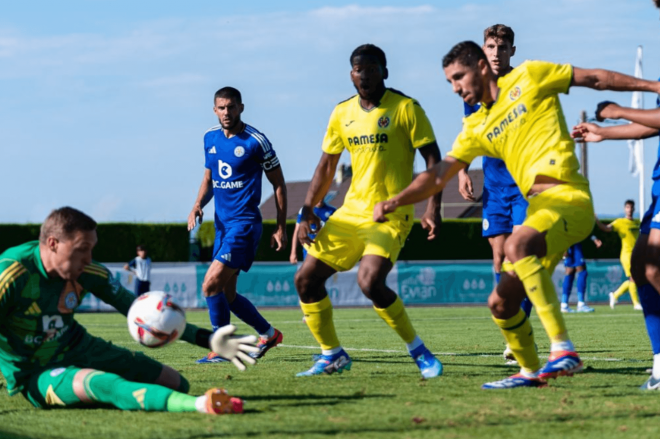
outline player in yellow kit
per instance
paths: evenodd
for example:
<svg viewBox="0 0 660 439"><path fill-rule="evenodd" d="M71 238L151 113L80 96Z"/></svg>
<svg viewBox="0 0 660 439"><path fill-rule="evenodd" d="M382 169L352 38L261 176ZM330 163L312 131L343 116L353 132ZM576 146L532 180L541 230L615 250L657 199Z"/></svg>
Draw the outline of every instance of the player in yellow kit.
<svg viewBox="0 0 660 439"><path fill-rule="evenodd" d="M359 261L358 284L364 294L372 301L376 312L402 339L424 378L433 378L442 374L442 365L425 346L415 331L400 298L386 284L386 278L398 256L412 225L414 212L413 206L404 207L393 213L391 223L380 224L373 221L372 214L375 204L397 194L412 181L414 156L419 150L430 169L440 160L440 154L431 125L423 109L417 101L395 90L384 87L388 75L385 53L375 45L367 44L355 49L351 55L351 79L358 93L335 107L330 119L322 147L323 153L309 188L301 214L298 238L307 249L308 255L294 279L307 325L321 347L322 353L311 368L297 376L308 376L350 370L352 361L339 342L332 319L332 305L325 287L326 280L336 272L349 270ZM312 208L327 192L333 180L337 164L344 149L349 150L353 173L351 185L343 204L322 227ZM439 222L440 195L431 199L421 220L423 227L429 230L429 239L433 239ZM320 230L313 240L309 233Z"/></svg>
<svg viewBox="0 0 660 439"><path fill-rule="evenodd" d="M575 86L623 91L658 91L660 84L600 69L589 70L539 61L526 61L507 75L496 79L481 48L474 42L467 41L455 45L443 60L444 72L454 91L470 105L482 102L480 110L464 119L462 132L458 136L448 157L431 170L421 173L410 186L389 200L374 206L374 221L389 221L388 215L400 207L423 200L444 188L445 184L477 156L501 157L529 204L526 221L505 242L505 256L511 263L506 266L502 279L489 298L489 306L495 322L501 330L521 367L520 373L506 379L484 384L483 389L547 386L546 378L572 374L581 370L583 365L568 335L550 274L568 247L588 236L594 224L592 201L588 183L580 173L573 141L566 126L558 95ZM520 305L526 295L531 301L551 341L551 353L548 363L542 367L535 349L532 328Z"/></svg>
<svg viewBox="0 0 660 439"><path fill-rule="evenodd" d="M637 288L635 283L631 276L631 262L632 252L639 235L640 227L640 221L633 218L635 208L635 204L633 200L626 200L624 205L625 217L617 219L607 225L603 224L596 217L596 224L603 232L616 232L621 240L621 246L620 261L627 279L621 285L616 291L609 293L610 306L613 310L619 298L629 290L633 305L635 310L642 310L637 292Z"/></svg>

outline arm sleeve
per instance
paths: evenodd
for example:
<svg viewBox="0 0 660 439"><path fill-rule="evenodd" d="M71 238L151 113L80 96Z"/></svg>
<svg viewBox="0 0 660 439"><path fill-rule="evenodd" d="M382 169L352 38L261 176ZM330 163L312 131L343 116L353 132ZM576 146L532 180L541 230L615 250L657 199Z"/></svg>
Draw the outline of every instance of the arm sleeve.
<svg viewBox="0 0 660 439"><path fill-rule="evenodd" d="M0 317L4 317L11 313L13 304L13 300L25 287L29 279L29 272L22 264L17 261L7 259L0 262Z"/></svg>
<svg viewBox="0 0 660 439"><path fill-rule="evenodd" d="M253 147L253 152L254 156L261 166L264 171L268 172L280 166L280 162L272 145L265 135L257 132L251 134L256 141Z"/></svg>
<svg viewBox="0 0 660 439"><path fill-rule="evenodd" d="M486 155L482 148L464 129L457 137L454 142L452 149L447 155L469 164L477 157L482 155Z"/></svg>
<svg viewBox="0 0 660 439"><path fill-rule="evenodd" d="M527 72L541 90L546 94L568 93L573 75L573 67L569 64L558 64L542 61L527 61L526 66Z"/></svg>
<svg viewBox="0 0 660 439"><path fill-rule="evenodd" d="M405 105L402 117L404 125L409 133L411 143L414 148L419 148L430 144L436 141L436 139L430 122L425 112L419 103L415 99L411 100Z"/></svg>
<svg viewBox="0 0 660 439"><path fill-rule="evenodd" d="M107 268L99 263L94 262L83 269L83 274L79 277L78 281L84 289L90 292L104 302L112 306L123 315L126 316L131 305L135 299L135 295L131 292L123 287Z"/></svg>
<svg viewBox="0 0 660 439"><path fill-rule="evenodd" d="M213 164L214 165L213 161L215 161L211 158L211 154L209 154L207 149L206 146L208 137L208 133L206 134L205 134L203 143L204 145L205 165L206 170L207 169L212 169Z"/></svg>
<svg viewBox="0 0 660 439"><path fill-rule="evenodd" d="M322 149L325 153L334 155L342 153L345 148L345 145L341 136L340 125L337 108L335 108L331 115L323 142Z"/></svg>
<svg viewBox="0 0 660 439"><path fill-rule="evenodd" d="M136 262L134 257L133 259L129 261L127 265L131 268L135 268L136 266Z"/></svg>

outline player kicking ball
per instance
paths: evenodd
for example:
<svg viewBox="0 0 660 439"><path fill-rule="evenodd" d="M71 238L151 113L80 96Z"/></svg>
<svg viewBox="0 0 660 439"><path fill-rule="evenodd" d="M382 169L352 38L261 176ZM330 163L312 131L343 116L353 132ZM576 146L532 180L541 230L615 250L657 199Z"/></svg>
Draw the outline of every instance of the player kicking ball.
<svg viewBox="0 0 660 439"><path fill-rule="evenodd" d="M69 207L63 207L52 212L42 224L39 240L8 249L0 255L0 314L3 322L0 326L0 369L6 380L9 395L20 393L37 408L76 407L92 405L110 405L123 410L163 411L169 412L242 413L243 401L232 397L223 389L211 389L199 397L187 395L190 386L187 380L175 370L154 360L139 352L133 352L91 335L73 317L84 296L90 292L125 315L136 296L120 285L105 267L92 261L92 250L97 243L96 222L84 213ZM233 336L234 326L224 327L214 333L187 323L182 339L188 342L216 352L244 371L246 363L254 364L255 360L247 355L258 350L252 343L257 340L253 336L241 337Z"/></svg>
<svg viewBox="0 0 660 439"><path fill-rule="evenodd" d="M588 236L594 225L592 200L587 180L578 172L579 165L574 149L574 143L566 126L558 95L575 86L622 91L657 91L660 87L657 83L599 69L590 70L540 61L526 61L504 77L496 79L482 49L474 42L467 41L455 45L443 59L444 72L454 91L470 105L482 102L480 110L464 120L463 130L458 136L448 157L432 169L419 174L411 185L389 200L377 204L374 208L374 221L386 222L390 213L403 206L421 201L443 189L446 183L478 156L502 158L518 186L529 202L526 221L505 242L505 256L511 263L505 263L502 279L489 298L489 306L495 322L502 332L521 368L520 373L501 380L484 384L483 389L547 386L546 380L582 371L583 365L568 334L551 277L554 268L568 248ZM551 342L551 353L548 362L542 366L535 349L531 324L519 305L526 296L530 299Z"/></svg>

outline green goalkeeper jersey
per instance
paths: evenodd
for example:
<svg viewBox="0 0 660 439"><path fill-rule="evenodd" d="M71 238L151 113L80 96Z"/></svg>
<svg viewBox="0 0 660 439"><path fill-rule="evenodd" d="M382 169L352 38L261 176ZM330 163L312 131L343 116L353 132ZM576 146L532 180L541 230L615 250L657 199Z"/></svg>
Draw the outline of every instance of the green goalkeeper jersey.
<svg viewBox="0 0 660 439"><path fill-rule="evenodd" d="M48 276L41 260L38 240L5 250L0 256L0 368L6 380L9 393L14 394L22 390L25 380L36 371L56 365L66 364L67 352L73 351L87 335L86 329L74 319L74 312L85 296L90 293L117 309L121 313L126 315L135 296L119 284L106 267L95 262L85 267L84 271L77 280L72 282ZM181 339L194 343L198 328L188 325Z"/></svg>

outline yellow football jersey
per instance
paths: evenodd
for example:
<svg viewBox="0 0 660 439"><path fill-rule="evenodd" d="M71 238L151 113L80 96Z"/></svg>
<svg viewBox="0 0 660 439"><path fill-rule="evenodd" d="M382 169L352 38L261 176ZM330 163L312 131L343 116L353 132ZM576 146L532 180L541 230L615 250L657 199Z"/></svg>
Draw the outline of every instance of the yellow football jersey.
<svg viewBox="0 0 660 439"><path fill-rule="evenodd" d="M620 237L622 246L621 253L632 253L634 246L639 235L640 225L639 220L631 220L624 218L620 218L615 220L610 224L612 228Z"/></svg>
<svg viewBox="0 0 660 439"><path fill-rule="evenodd" d="M548 176L565 182L587 184L587 180L579 173L579 163L575 154L573 141L567 127L559 99L558 93L567 93L571 82L573 70L571 65L561 65L540 61L526 61L498 80L499 93L495 102L488 108L483 104L478 111L463 119L463 129L456 139L449 155L468 164L477 156L487 156L503 159L509 171L526 198L537 175Z"/></svg>
<svg viewBox="0 0 660 439"><path fill-rule="evenodd" d="M332 113L322 147L323 151L329 154L340 154L345 148L350 152L353 177L341 210L359 217L371 218L375 204L389 199L398 194L412 182L415 149L428 145L436 140L430 123L424 111L417 101L394 90L387 88L379 106L367 111L360 104L359 94L337 105ZM415 209L410 205L397 209L393 216L405 221L412 221Z"/></svg>

